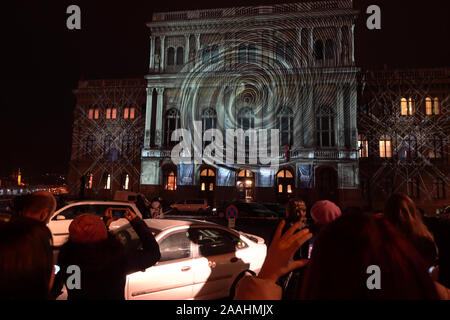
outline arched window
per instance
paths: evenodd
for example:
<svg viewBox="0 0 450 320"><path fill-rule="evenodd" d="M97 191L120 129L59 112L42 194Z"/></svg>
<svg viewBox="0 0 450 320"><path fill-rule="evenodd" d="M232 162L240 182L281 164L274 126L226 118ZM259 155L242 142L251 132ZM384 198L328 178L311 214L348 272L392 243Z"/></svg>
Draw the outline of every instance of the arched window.
<svg viewBox="0 0 450 320"><path fill-rule="evenodd" d="M174 48L170 47L169 49L168 47L167 56L167 65L170 66L174 65L175 61L175 52Z"/></svg>
<svg viewBox="0 0 450 320"><path fill-rule="evenodd" d="M111 189L111 174L107 173L105 175L105 180L104 189L109 190Z"/></svg>
<svg viewBox="0 0 450 320"><path fill-rule="evenodd" d="M325 59L330 60L330 59L334 59L334 44L332 40L331 39L327 39L325 43Z"/></svg>
<svg viewBox="0 0 450 320"><path fill-rule="evenodd" d="M130 178L129 174L123 174L122 179L122 189L125 190L129 190L130 184Z"/></svg>
<svg viewBox="0 0 450 320"><path fill-rule="evenodd" d="M414 111L414 102L412 98L410 97L407 99L402 97L401 100L401 115L413 115Z"/></svg>
<svg viewBox="0 0 450 320"><path fill-rule="evenodd" d="M435 97L434 100L434 114L436 115L440 114L440 108L439 101L438 97Z"/></svg>
<svg viewBox="0 0 450 320"><path fill-rule="evenodd" d="M360 158L364 158L368 157L368 142L367 137L363 134L359 134L358 137L358 146L359 156Z"/></svg>
<svg viewBox="0 0 450 320"><path fill-rule="evenodd" d="M113 146L113 139L111 135L107 135L105 136L104 145L104 155L107 156L110 154Z"/></svg>
<svg viewBox="0 0 450 320"><path fill-rule="evenodd" d="M90 105L88 112L88 119L94 119L94 108L91 106Z"/></svg>
<svg viewBox="0 0 450 320"><path fill-rule="evenodd" d="M184 51L183 47L179 47L177 48L176 57L176 64L178 65L182 65L184 60Z"/></svg>
<svg viewBox="0 0 450 320"><path fill-rule="evenodd" d="M201 191L210 192L214 190L215 182L215 174L214 170L207 168L208 169L203 169L200 174L200 179Z"/></svg>
<svg viewBox="0 0 450 320"><path fill-rule="evenodd" d="M240 110L238 114L238 127L244 130L252 129L254 128L255 118L253 110L251 108L245 107Z"/></svg>
<svg viewBox="0 0 450 320"><path fill-rule="evenodd" d="M115 107L107 107L106 112L106 119L116 119L117 117L117 108Z"/></svg>
<svg viewBox="0 0 450 320"><path fill-rule="evenodd" d="M217 44L216 44L212 46L211 51L211 63L217 63L219 58L219 49Z"/></svg>
<svg viewBox="0 0 450 320"><path fill-rule="evenodd" d="M99 108L96 104L94 107L94 119L99 119L99 115L100 113Z"/></svg>
<svg viewBox="0 0 450 320"><path fill-rule="evenodd" d="M238 48L238 63L244 63L246 62L247 48L245 44L240 44Z"/></svg>
<svg viewBox="0 0 450 320"><path fill-rule="evenodd" d="M434 159L438 159L442 158L443 154L443 143L442 138L438 137L440 136L435 135L430 141L430 145L431 149L429 152L428 157Z"/></svg>
<svg viewBox="0 0 450 320"><path fill-rule="evenodd" d="M391 158L392 156L392 147L391 140L390 136L386 135L382 135L379 142L379 154L381 158Z"/></svg>
<svg viewBox="0 0 450 320"><path fill-rule="evenodd" d="M277 180L276 178L277 184L277 189L278 193L292 193L293 191L294 184L295 182L294 177L291 171L286 169L281 169L277 174Z"/></svg>
<svg viewBox="0 0 450 320"><path fill-rule="evenodd" d="M122 155L124 158L128 158L132 155L133 143L133 137L130 135L126 135L123 137L122 144Z"/></svg>
<svg viewBox="0 0 450 320"><path fill-rule="evenodd" d="M414 199L418 199L419 197L419 178L415 177L411 178L410 177L407 181L407 190L408 196Z"/></svg>
<svg viewBox="0 0 450 320"><path fill-rule="evenodd" d="M426 115L432 115L433 113L432 101L430 97L427 97L425 100L426 104L425 102L426 108Z"/></svg>
<svg viewBox="0 0 450 320"><path fill-rule="evenodd" d="M202 122L202 135L203 137L204 133L206 130L216 128L217 117L216 112L213 108L208 108L203 111L201 116Z"/></svg>
<svg viewBox="0 0 450 320"><path fill-rule="evenodd" d="M250 44L248 47L248 62L250 63L254 63L256 60L256 48L254 44Z"/></svg>
<svg viewBox="0 0 450 320"><path fill-rule="evenodd" d="M316 40L314 44L314 56L316 60L323 60L323 44L322 40L318 39L320 40Z"/></svg>
<svg viewBox="0 0 450 320"><path fill-rule="evenodd" d="M91 135L90 135L86 138L85 147L85 151L84 149L85 155L92 155L94 152L95 137Z"/></svg>
<svg viewBox="0 0 450 320"><path fill-rule="evenodd" d="M166 116L165 118L166 120L165 125L166 123L165 130L165 145L168 146L172 146L176 144L176 142L175 141L171 141L171 136L172 134L175 130L180 128L180 115L178 110L173 108L166 112Z"/></svg>
<svg viewBox="0 0 450 320"><path fill-rule="evenodd" d="M168 169L164 170L163 181L165 191L166 190L174 191L177 187L177 180L176 171L171 169Z"/></svg>
<svg viewBox="0 0 450 320"><path fill-rule="evenodd" d="M334 113L329 105L323 105L319 107L316 118L316 142L318 146L323 147L331 147L335 146Z"/></svg>
<svg viewBox="0 0 450 320"><path fill-rule="evenodd" d="M294 137L293 120L294 118L292 109L288 107L282 107L278 115L278 130L279 128L281 146L292 146Z"/></svg>
<svg viewBox="0 0 450 320"><path fill-rule="evenodd" d="M446 197L445 188L445 184L444 180L440 178L436 178L433 182L434 196L435 199L445 199Z"/></svg>
<svg viewBox="0 0 450 320"><path fill-rule="evenodd" d="M249 170L241 170L238 174L237 181L236 185L241 199L252 200L253 198L253 191L255 182L255 178L253 172Z"/></svg>

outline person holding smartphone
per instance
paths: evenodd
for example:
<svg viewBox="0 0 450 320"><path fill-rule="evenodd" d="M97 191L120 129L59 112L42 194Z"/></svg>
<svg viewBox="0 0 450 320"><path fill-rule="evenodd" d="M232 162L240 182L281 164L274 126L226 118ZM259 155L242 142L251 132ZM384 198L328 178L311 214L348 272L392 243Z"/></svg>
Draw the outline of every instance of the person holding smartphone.
<svg viewBox="0 0 450 320"><path fill-rule="evenodd" d="M124 289L127 275L138 271L142 271L154 265L161 258L159 246L150 230L144 221L128 208L123 208L124 218L128 220L142 242L142 250L135 248L127 248L113 235L108 233L106 226L118 218L113 216L113 211L118 208L109 208L105 214L106 223L98 216L91 214L83 214L74 219L69 227L69 241L61 248L58 259L58 264L61 268L56 277L52 293L55 298L61 294L61 290L68 278L72 273L67 270L70 265L78 266L81 272L81 288L67 288L69 300L95 299L124 300Z"/></svg>
<svg viewBox="0 0 450 320"><path fill-rule="evenodd" d="M151 201L150 210L151 219L152 218L160 218L158 219L164 218L164 214L162 208L161 203L158 198L156 198Z"/></svg>

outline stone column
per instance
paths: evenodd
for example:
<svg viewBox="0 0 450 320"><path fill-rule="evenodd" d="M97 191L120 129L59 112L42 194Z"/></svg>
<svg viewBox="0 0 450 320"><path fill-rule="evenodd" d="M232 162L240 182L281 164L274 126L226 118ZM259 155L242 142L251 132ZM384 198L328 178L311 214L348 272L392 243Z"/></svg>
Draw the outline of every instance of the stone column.
<svg viewBox="0 0 450 320"><path fill-rule="evenodd" d="M161 62L160 71L164 71L165 69L165 36L161 36L161 56L160 60Z"/></svg>
<svg viewBox="0 0 450 320"><path fill-rule="evenodd" d="M154 36L150 36L150 67L149 65L150 70L153 70L154 68L154 64L155 46L155 38Z"/></svg>
<svg viewBox="0 0 450 320"><path fill-rule="evenodd" d="M311 26L310 31L309 47L308 50L309 57L308 61L310 61L310 65L311 67L314 66L314 27L312 27Z"/></svg>
<svg viewBox="0 0 450 320"><path fill-rule="evenodd" d="M164 88L157 88L157 101L156 118L155 139L155 143L157 147L162 147L163 145L163 133L162 131L164 118L163 115L164 92Z"/></svg>
<svg viewBox="0 0 450 320"><path fill-rule="evenodd" d="M151 88L146 88L147 93L146 104L145 125L145 129L144 146L145 150L150 148L151 134L152 111L153 93L153 88L149 87Z"/></svg>
<svg viewBox="0 0 450 320"><path fill-rule="evenodd" d="M303 86L303 90L304 94L302 96L303 106L303 115L304 139L303 143L304 147L308 148L312 148L314 145L314 137L315 119L314 117L315 113L313 99L314 91L314 87L311 83L307 85Z"/></svg>
<svg viewBox="0 0 450 320"><path fill-rule="evenodd" d="M187 64L189 60L190 42L190 35L185 35L185 49L184 60L184 64Z"/></svg>
<svg viewBox="0 0 450 320"><path fill-rule="evenodd" d="M337 65L339 66L341 65L342 49L342 30L341 26L338 26L337 31L337 43L336 48L337 48L336 52L337 58L336 56Z"/></svg>
<svg viewBox="0 0 450 320"><path fill-rule="evenodd" d="M336 129L337 129L335 134L337 138L337 148L341 148L345 147L345 137L346 133L345 126L345 119L344 96L344 86L338 84L337 86L336 84L336 122L337 124Z"/></svg>
<svg viewBox="0 0 450 320"><path fill-rule="evenodd" d="M196 38L196 54L197 58L194 64L200 63L201 59L202 59L202 55L200 53L201 46L200 45L200 34L198 33L195 34Z"/></svg>

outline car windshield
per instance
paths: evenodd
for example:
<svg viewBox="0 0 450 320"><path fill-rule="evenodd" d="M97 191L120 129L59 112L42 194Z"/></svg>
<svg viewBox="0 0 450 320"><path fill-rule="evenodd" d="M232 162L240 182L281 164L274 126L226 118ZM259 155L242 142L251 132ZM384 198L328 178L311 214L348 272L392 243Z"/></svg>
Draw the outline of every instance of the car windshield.
<svg viewBox="0 0 450 320"><path fill-rule="evenodd" d="M127 225L126 227L114 230L111 231L111 235L112 234L128 249L133 247L136 248L140 246L141 245L140 240L137 234L131 225ZM155 238L161 231L161 230L153 228L149 228Z"/></svg>

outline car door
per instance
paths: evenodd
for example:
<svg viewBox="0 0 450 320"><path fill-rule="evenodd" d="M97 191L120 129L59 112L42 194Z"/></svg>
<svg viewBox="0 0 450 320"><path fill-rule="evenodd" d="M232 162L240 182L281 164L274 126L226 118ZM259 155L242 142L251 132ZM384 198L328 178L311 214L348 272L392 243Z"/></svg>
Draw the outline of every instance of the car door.
<svg viewBox="0 0 450 320"><path fill-rule="evenodd" d="M192 299L192 288L194 276L193 259L192 261L193 251L193 247L186 230L174 232L164 237L159 241L161 256L160 261L155 265L149 268L144 272L137 272L127 276L126 298L132 300L157 300Z"/></svg>
<svg viewBox="0 0 450 320"><path fill-rule="evenodd" d="M70 224L75 218L81 214L90 212L90 205L73 205L62 209L59 213L55 214L51 220L48 226L52 233L54 246L60 246L64 244L67 240L69 236L69 228Z"/></svg>
<svg viewBox="0 0 450 320"><path fill-rule="evenodd" d="M193 295L195 299L211 299L222 298L228 296L231 285L240 273L250 267L235 255L238 249L237 242L241 240L224 229L211 227L196 227L189 230L190 236L196 245L194 261L195 270L194 271L194 278Z"/></svg>

